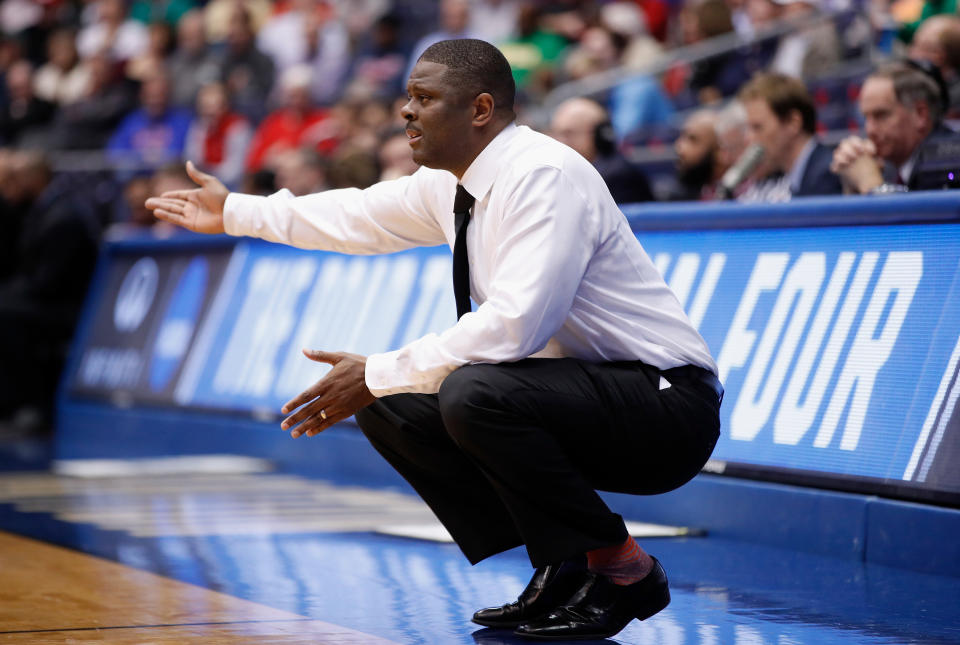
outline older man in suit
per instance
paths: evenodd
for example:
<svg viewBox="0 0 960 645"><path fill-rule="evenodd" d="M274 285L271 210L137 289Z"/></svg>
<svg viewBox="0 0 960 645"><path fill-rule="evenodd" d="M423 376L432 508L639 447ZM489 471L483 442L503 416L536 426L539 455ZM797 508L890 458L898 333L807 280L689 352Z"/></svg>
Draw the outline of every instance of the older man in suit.
<svg viewBox="0 0 960 645"><path fill-rule="evenodd" d="M936 68L929 63L908 60L884 64L868 76L863 85L860 96L860 109L863 115L866 138L851 136L841 142L834 155L832 169L841 176L848 191L861 194L901 192L945 187L945 181L937 181L935 175L924 171L938 162L940 144L944 139L956 141L957 135L941 123L947 102L945 85Z"/></svg>

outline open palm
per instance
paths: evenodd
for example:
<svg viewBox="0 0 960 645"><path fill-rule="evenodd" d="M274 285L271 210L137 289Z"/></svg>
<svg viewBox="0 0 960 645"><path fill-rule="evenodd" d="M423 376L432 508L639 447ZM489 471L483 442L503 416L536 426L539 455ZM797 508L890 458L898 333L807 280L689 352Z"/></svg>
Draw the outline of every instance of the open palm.
<svg viewBox="0 0 960 645"><path fill-rule="evenodd" d="M214 234L224 232L223 209L229 191L224 184L214 177L198 170L189 160L186 165L186 170L191 179L201 187L196 189L172 191L168 191L157 197L151 197L146 202L146 207L152 210L157 218L183 227L196 232Z"/></svg>

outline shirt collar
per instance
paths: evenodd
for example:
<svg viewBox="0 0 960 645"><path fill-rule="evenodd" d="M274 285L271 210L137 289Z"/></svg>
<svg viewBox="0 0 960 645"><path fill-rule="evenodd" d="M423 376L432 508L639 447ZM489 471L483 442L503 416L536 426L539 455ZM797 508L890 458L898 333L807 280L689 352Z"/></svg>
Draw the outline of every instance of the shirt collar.
<svg viewBox="0 0 960 645"><path fill-rule="evenodd" d="M899 175L904 184L908 184L911 178L912 173L918 159L920 150L922 147L922 143L916 147L916 148L906 162L900 166L898 168Z"/></svg>
<svg viewBox="0 0 960 645"><path fill-rule="evenodd" d="M789 181L789 185L791 193L795 193L799 192L804 174L810 158L814 150L816 143L813 138L810 138L798 156L790 170L786 175Z"/></svg>
<svg viewBox="0 0 960 645"><path fill-rule="evenodd" d="M477 202L482 201L490 190L495 179L502 165L502 151L519 132L515 122L511 122L480 152L467 169L460 182Z"/></svg>

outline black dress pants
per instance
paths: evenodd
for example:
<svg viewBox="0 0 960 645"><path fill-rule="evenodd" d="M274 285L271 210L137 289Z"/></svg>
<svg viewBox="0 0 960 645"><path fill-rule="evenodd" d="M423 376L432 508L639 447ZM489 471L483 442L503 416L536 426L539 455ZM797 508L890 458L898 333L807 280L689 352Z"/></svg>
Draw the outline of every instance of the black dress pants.
<svg viewBox="0 0 960 645"><path fill-rule="evenodd" d="M515 363L465 365L446 377L437 395L401 394L383 397L355 415L369 441L416 490L443 523L471 563L524 543L535 568L620 542L628 537L621 517L610 510L595 491L599 490L654 495L677 488L696 475L709 457L719 436L719 396L700 379L688 377L692 369L666 372L670 387L663 387L660 370L640 362L591 363L575 359L526 359Z"/></svg>

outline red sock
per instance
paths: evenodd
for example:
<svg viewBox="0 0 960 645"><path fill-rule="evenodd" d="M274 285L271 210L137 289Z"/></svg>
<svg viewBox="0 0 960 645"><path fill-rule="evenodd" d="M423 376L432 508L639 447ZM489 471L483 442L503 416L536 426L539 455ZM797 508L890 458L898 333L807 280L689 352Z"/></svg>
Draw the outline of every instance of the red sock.
<svg viewBox="0 0 960 645"><path fill-rule="evenodd" d="M587 552L588 568L592 572L603 575L616 584L623 585L632 584L644 578L653 569L653 562L651 558L639 545L631 535L621 544L605 547Z"/></svg>

